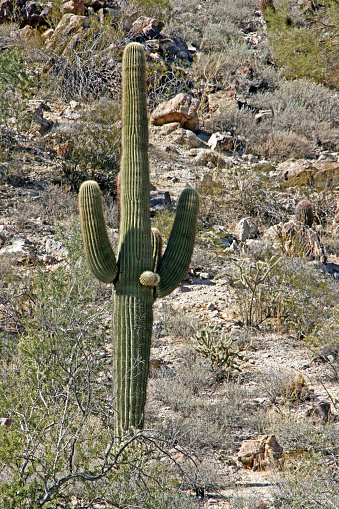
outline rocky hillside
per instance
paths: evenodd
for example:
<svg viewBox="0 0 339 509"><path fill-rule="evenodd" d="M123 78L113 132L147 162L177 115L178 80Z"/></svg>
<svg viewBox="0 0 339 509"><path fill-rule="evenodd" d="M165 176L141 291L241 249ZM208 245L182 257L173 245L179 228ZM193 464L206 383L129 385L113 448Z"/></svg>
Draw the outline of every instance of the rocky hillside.
<svg viewBox="0 0 339 509"><path fill-rule="evenodd" d="M273 7L256 1L161 1L129 3L94 0L45 3L7 0L0 3L0 102L0 339L1 343L0 452L0 501L3 508L60 507L178 508L215 507L241 509L337 507L339 503L338 466L339 345L338 341L339 215L339 102L337 91L336 2L274 2ZM156 303L146 418L145 441L106 469L109 453L103 447L109 434L110 340L112 288L94 281L85 265L79 230L77 192L82 181L95 178L103 191L106 218L113 246L117 243L119 223L116 186L120 155L121 54L128 41L143 43L148 62L149 146L152 221L167 242L180 192L189 185L202 195L197 237L190 270L176 292Z"/></svg>

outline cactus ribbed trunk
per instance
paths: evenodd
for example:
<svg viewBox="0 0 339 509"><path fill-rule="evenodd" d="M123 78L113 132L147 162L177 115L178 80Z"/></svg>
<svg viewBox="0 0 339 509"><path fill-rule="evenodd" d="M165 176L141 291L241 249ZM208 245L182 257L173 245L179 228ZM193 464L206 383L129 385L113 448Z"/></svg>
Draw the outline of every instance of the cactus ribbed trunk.
<svg viewBox="0 0 339 509"><path fill-rule="evenodd" d="M150 202L148 154L148 139L145 74L145 58L136 45L131 45L123 61L122 148L121 171L121 201L120 234L118 252L118 264L119 270L115 290L113 329L113 380L116 397L116 407L120 428L143 427L143 412L145 401L153 317L152 318L153 288L140 285L139 280L140 275L152 267L152 247L151 243Z"/></svg>
<svg viewBox="0 0 339 509"><path fill-rule="evenodd" d="M193 248L199 205L199 194L192 189L184 190L179 200L176 220L164 255L162 255L162 241L160 232L151 229L150 212L150 190L148 156L148 132L146 86L146 66L144 50L140 44L132 43L125 48L123 59L122 154L120 177L120 233L117 260L110 244L105 223L101 191L95 181L87 181L81 185L79 193L79 206L83 239L87 261L94 275L101 281L115 285L113 324L113 389L116 418L116 430L119 435L134 428L142 428L143 424L149 363L153 317L152 306L155 298L166 296L177 287L188 269Z"/></svg>
<svg viewBox="0 0 339 509"><path fill-rule="evenodd" d="M143 412L145 403L152 329L152 301L147 294L151 289L140 286L136 295L119 294L115 294L113 329L113 377L114 405L117 417L118 435L124 430L143 427Z"/></svg>

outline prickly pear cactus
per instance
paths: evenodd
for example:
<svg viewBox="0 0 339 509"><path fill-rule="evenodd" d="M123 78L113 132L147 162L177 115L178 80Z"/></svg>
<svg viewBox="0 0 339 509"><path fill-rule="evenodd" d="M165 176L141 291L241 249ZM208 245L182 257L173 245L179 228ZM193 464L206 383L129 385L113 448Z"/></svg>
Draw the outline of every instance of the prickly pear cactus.
<svg viewBox="0 0 339 509"><path fill-rule="evenodd" d="M125 47L123 59L122 150L120 178L120 235L116 258L109 241L104 217L102 196L98 184L93 181L83 182L79 192L79 203L82 234L87 262L95 276L101 281L114 284L113 345L113 388L118 432L143 427L144 410L146 395L153 317L152 305L155 299L169 294L178 286L188 269L193 249L199 205L198 193L190 188L184 190L179 200L175 220L167 247L163 255L161 234L157 229L151 229L150 216L150 190L148 156L148 127L146 101L146 66L143 45L132 43Z"/></svg>

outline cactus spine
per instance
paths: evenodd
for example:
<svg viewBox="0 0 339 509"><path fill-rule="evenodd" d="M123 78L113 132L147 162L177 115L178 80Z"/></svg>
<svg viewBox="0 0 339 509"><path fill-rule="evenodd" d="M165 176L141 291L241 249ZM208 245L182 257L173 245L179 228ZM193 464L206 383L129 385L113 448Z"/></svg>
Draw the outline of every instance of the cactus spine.
<svg viewBox="0 0 339 509"><path fill-rule="evenodd" d="M79 205L83 240L87 262L95 276L101 281L114 284L113 343L113 390L117 420L117 433L134 428L142 428L146 395L153 317L152 305L155 299L169 294L177 287L188 269L193 249L199 205L199 194L190 188L183 191L178 204L176 217L166 250L162 257L162 240L159 230L151 229L149 205L148 128L146 101L146 65L143 47L136 43L130 43L125 48L123 58L122 151L120 178L120 235L116 258L109 241L103 211L102 196L97 182L87 181L80 186Z"/></svg>

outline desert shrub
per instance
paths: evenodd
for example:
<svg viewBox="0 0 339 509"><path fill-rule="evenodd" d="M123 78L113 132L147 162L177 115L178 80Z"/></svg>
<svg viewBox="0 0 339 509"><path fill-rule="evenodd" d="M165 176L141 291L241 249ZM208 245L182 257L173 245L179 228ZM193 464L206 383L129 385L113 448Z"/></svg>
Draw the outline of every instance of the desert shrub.
<svg viewBox="0 0 339 509"><path fill-rule="evenodd" d="M282 192L281 185L279 179L269 177L269 173L273 167L269 165L249 168L244 166L237 166L225 170L217 169L210 174L206 174L196 187L198 191L204 198L201 205L200 217L205 228L210 228L214 225L221 225L229 229L244 217L250 216L260 225L270 225L287 220L289 211L289 201L293 212L292 198L289 197L287 192Z"/></svg>
<svg viewBox="0 0 339 509"><path fill-rule="evenodd" d="M325 509L329 509L337 506L339 500L338 477L338 469L335 456L327 458L320 454L312 453L303 457L302 461L291 460L283 475L278 477L278 481L273 491L275 508L284 509L290 508L295 509L301 507L307 509L314 509L320 507Z"/></svg>
<svg viewBox="0 0 339 509"><path fill-rule="evenodd" d="M115 101L107 97L103 97L98 100L93 102L84 110L77 129L75 133L70 136L61 135L60 142L68 143L69 147L63 165L63 172L62 183L71 186L72 190L78 191L80 184L85 180L92 179L98 182L104 194L116 195L116 176L119 171L120 131L119 127L117 123L120 117L120 111Z"/></svg>
<svg viewBox="0 0 339 509"><path fill-rule="evenodd" d="M152 227L156 228L160 231L163 238L164 242L168 242L173 225L175 217L175 213L170 211L157 211L152 221Z"/></svg>
<svg viewBox="0 0 339 509"><path fill-rule="evenodd" d="M280 316L281 312L281 290L278 285L274 290L271 285L269 276L280 261L280 258L273 257L267 260L258 260L253 263L246 264L244 261L236 265L236 271L233 277L232 285L237 289L236 293L239 309L243 322L247 326L257 327L270 317Z"/></svg>
<svg viewBox="0 0 339 509"><path fill-rule="evenodd" d="M326 276L309 263L302 259L293 259L283 258L280 263L276 267L276 271L273 277L272 284L279 284L284 308L283 318L280 322L297 333L298 337L307 337L316 332L319 328L324 329L331 326L336 309L337 297L337 292L335 286Z"/></svg>
<svg viewBox="0 0 339 509"><path fill-rule="evenodd" d="M4 509L35 509L53 506L63 508L75 504L84 508L99 503L122 507L149 508L194 507L186 496L178 491L177 487L180 483L180 471L173 471L174 464L167 460L165 452L176 446L162 434L142 433L130 435L118 443L115 434L110 377L111 357L107 348L107 338L110 325L111 292L103 290L101 285L91 277L86 266L81 245L79 224L75 228L70 225L64 231L64 242L69 251L68 266L53 272L39 270L30 278L29 299L21 316L20 337L8 336L1 349L2 359L0 370L0 415L9 418L9 426L0 426L0 502Z"/></svg>
<svg viewBox="0 0 339 509"><path fill-rule="evenodd" d="M178 338L189 338L193 334L195 330L195 326L185 313L185 312L179 309L174 309L170 304L165 302L160 302L156 311L157 320L158 318L161 323L161 329L162 327L161 335L172 335Z"/></svg>
<svg viewBox="0 0 339 509"><path fill-rule="evenodd" d="M337 21L339 17L339 8L337 2L329 0L314 10L309 9L301 20L299 13L291 8L291 2L278 2L276 12L267 13L270 40L277 62L283 69L286 76L291 79L306 77L315 81L336 86L338 77L337 72L338 57L335 40L338 34Z"/></svg>
<svg viewBox="0 0 339 509"><path fill-rule="evenodd" d="M74 100L84 100L97 99L110 93L116 99L120 99L121 89L121 58L123 47L125 43L123 27L119 23L113 26L107 21L103 26L94 18L90 18L89 27L84 30L78 43L73 47L70 39L64 38L57 42L51 56L48 52L45 57L50 57L45 67L42 82L44 91L56 94L67 101Z"/></svg>
<svg viewBox="0 0 339 509"><path fill-rule="evenodd" d="M215 0L207 5L201 4L198 9L196 4L188 0L184 2L178 1L172 1L173 9L171 18L168 24L165 28L166 32L173 36L181 36L187 41L196 45L198 48L207 53L216 49L220 51L224 50L232 39L241 39L241 29L245 27L251 12L255 11L256 1L246 2L239 0L232 2L223 2L219 0Z"/></svg>
<svg viewBox="0 0 339 509"><path fill-rule="evenodd" d="M126 7L130 10L136 8L140 13L140 15L144 15L149 17L153 17L160 20L164 22L168 19L170 15L172 10L172 6L170 0L152 0L148 1L144 0L132 0L128 1Z"/></svg>
<svg viewBox="0 0 339 509"><path fill-rule="evenodd" d="M75 196L66 189L64 187L53 184L48 184L39 194L35 200L19 201L16 205L16 221L21 231L27 229L35 228L34 220L38 218L50 224L54 224L58 221L71 217L77 212L77 201Z"/></svg>
<svg viewBox="0 0 339 509"><path fill-rule="evenodd" d="M268 397L271 404L283 403L292 404L298 404L311 398L311 393L308 389L305 378L300 373L296 373L291 370L270 369L267 373L263 374L260 382L262 386L263 393Z"/></svg>
<svg viewBox="0 0 339 509"><path fill-rule="evenodd" d="M9 152L17 143L15 136L17 133L28 127L25 116L25 111L27 107L27 99L32 81L28 73L26 65L24 52L17 47L12 49L8 49L2 52L0 60L0 106L1 110L0 125L0 149L2 154L2 158L6 158Z"/></svg>
<svg viewBox="0 0 339 509"><path fill-rule="evenodd" d="M268 320L270 325L275 328L296 333L299 338L308 338L316 344L316 338L319 330L322 331L322 344L329 343L333 338L333 324L335 320L337 297L337 291L335 285L321 272L302 258L274 258L258 260L254 262L244 261L235 265L235 269L222 275L229 277L231 285L235 287L239 311L245 324L255 326Z"/></svg>
<svg viewBox="0 0 339 509"><path fill-rule="evenodd" d="M335 94L323 85L314 83L308 79L300 79L292 81L280 79L275 82L274 89L258 92L250 97L249 102L250 107L239 109L229 109L220 112L213 120L220 130L231 131L246 138L247 142L246 149L276 162L290 157L301 158L314 158L319 149L336 150L339 138L338 117L339 100ZM267 115L262 117L259 124L256 120L255 114L261 110L267 111Z"/></svg>
<svg viewBox="0 0 339 509"><path fill-rule="evenodd" d="M157 107L162 101L167 101L176 95L183 92L187 92L192 88L193 84L190 74L183 66L178 67L178 62L174 63L153 60L148 63L146 81L148 89L148 107L151 111Z"/></svg>

